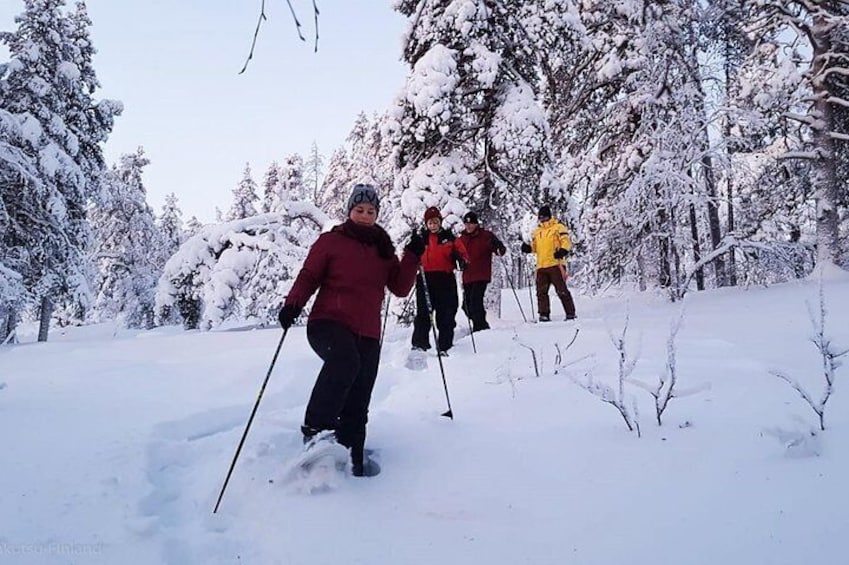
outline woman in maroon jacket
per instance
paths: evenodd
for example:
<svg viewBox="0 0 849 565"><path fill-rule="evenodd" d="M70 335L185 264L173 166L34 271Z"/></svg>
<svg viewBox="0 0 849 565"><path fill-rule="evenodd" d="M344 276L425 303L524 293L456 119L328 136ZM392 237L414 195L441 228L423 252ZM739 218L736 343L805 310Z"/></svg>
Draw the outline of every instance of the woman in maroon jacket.
<svg viewBox="0 0 849 565"><path fill-rule="evenodd" d="M302 428L305 444L322 431L335 431L335 440L350 449L353 475L358 476L369 475L364 456L368 408L379 365L380 313L386 287L398 297L406 296L413 286L420 256L424 250L420 242L410 242L399 262L389 236L376 222L380 204L376 190L370 185L357 184L347 202L348 218L344 223L321 235L311 248L279 314L280 324L287 329L292 325L311 296L319 290L307 323L307 337L310 345L324 362L311 394Z"/></svg>
<svg viewBox="0 0 849 565"><path fill-rule="evenodd" d="M489 329L484 304L484 295L492 274L492 259L493 253L503 257L506 251L504 244L490 231L480 227L478 217L475 212L470 211L464 217L465 228L460 238L467 250L470 260L469 266L463 271L463 308L471 320L474 332Z"/></svg>

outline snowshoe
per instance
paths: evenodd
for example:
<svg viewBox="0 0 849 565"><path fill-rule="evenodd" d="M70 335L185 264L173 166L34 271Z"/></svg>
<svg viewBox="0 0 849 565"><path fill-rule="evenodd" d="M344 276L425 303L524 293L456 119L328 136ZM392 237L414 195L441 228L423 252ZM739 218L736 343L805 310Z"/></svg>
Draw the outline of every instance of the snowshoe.
<svg viewBox="0 0 849 565"><path fill-rule="evenodd" d="M340 481L344 479L349 462L349 454L347 448L338 443L332 430L325 430L317 434L306 443L302 452L292 461L286 465L279 482L297 491L307 493L325 492L335 489Z"/></svg>
<svg viewBox="0 0 849 565"><path fill-rule="evenodd" d="M422 371L427 369L427 352L423 349L414 347L409 353L404 365L406 369L417 371Z"/></svg>

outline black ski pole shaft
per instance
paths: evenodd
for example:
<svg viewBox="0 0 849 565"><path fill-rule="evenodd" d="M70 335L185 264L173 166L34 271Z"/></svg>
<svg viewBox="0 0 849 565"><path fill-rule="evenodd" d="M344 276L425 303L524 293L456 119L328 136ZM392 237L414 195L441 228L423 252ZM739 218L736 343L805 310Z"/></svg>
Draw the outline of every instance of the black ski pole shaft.
<svg viewBox="0 0 849 565"><path fill-rule="evenodd" d="M532 321L535 321L536 317L533 302L534 302L533 295L536 288L536 282L532 272L529 276L529 283L528 287L531 318Z"/></svg>
<svg viewBox="0 0 849 565"><path fill-rule="evenodd" d="M473 351L476 355L476 346L474 337L474 333L471 319L469 314L467 297L464 286L462 306L463 311L467 318L470 334L471 342L473 347Z"/></svg>
<svg viewBox="0 0 849 565"><path fill-rule="evenodd" d="M517 293L516 288L509 273L509 267L507 266L503 256L498 256L501 260L502 267L504 271L509 283L516 302L524 321L527 322L527 318L524 313L521 303Z"/></svg>
<svg viewBox="0 0 849 565"><path fill-rule="evenodd" d="M434 312L429 294L429 289L425 278L425 274L423 269L420 265L419 270L419 276L421 277L426 306L428 310L428 316L433 336L434 342L437 347L437 357L443 384L447 402L448 410L441 415L449 418L453 420L453 412L451 406L450 401L442 358L439 354L438 339L434 317Z"/></svg>
<svg viewBox="0 0 849 565"><path fill-rule="evenodd" d="M382 349L382 344L384 339L391 300L391 296L386 296L385 299L386 301L384 309L384 313L381 334L379 342L379 349Z"/></svg>
<svg viewBox="0 0 849 565"><path fill-rule="evenodd" d="M473 351L476 355L476 346L475 342L474 333L471 320L467 313L467 318L469 326L470 332L471 342L473 346Z"/></svg>
<svg viewBox="0 0 849 565"><path fill-rule="evenodd" d="M240 453L243 446L253 420L257 411L265 389L270 377L284 341L288 332L288 327L283 333L278 344L271 363L262 385L260 389L255 403L246 425L245 429L237 448L214 508L213 513L217 513L218 509Z"/></svg>

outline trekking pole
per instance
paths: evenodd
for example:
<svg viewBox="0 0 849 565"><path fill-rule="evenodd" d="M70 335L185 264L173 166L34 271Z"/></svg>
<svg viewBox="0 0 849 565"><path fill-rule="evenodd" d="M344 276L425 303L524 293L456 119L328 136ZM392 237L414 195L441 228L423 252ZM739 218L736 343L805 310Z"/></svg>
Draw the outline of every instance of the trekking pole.
<svg viewBox="0 0 849 565"><path fill-rule="evenodd" d="M476 346L474 337L474 333L471 319L469 314L467 298L464 289L463 294L463 304L462 308L467 318L468 324L469 326L471 342L473 346L473 351L476 355Z"/></svg>
<svg viewBox="0 0 849 565"><path fill-rule="evenodd" d="M391 299L390 295L385 297L386 302L385 303L383 321L381 333L379 343L379 350L382 349L382 345L385 334Z"/></svg>
<svg viewBox="0 0 849 565"><path fill-rule="evenodd" d="M509 269L503 257L504 256L499 256L504 271L511 288L513 294L516 300L518 307L525 323L528 321L525 315L519 298L517 293L516 288L512 281L512 277L510 276Z"/></svg>
<svg viewBox="0 0 849 565"><path fill-rule="evenodd" d="M471 342L473 346L473 351L476 355L476 347L473 328L472 327L472 323L470 318L467 313L467 318L469 326L470 332Z"/></svg>
<svg viewBox="0 0 849 565"><path fill-rule="evenodd" d="M447 386L442 357L439 353L437 332L434 317L435 316L429 294L428 286L425 278L425 274L421 265L419 268L419 276L421 277L425 298L426 305L428 310L428 316L433 335L434 342L437 347L437 357L440 370L448 407L447 411L441 414L441 416L447 417L453 420L453 412L451 408L450 399Z"/></svg>
<svg viewBox="0 0 849 565"><path fill-rule="evenodd" d="M237 448L214 508L213 513L217 512L227 486L239 455L244 443L253 420L258 408L265 389L288 331L287 327L284 331L278 344L270 366L258 394L255 404L249 418L243 434Z"/></svg>
<svg viewBox="0 0 849 565"><path fill-rule="evenodd" d="M531 321L536 321L536 316L533 303L534 301L533 292L536 288L536 282L533 276L529 273L529 282L528 287L531 317Z"/></svg>

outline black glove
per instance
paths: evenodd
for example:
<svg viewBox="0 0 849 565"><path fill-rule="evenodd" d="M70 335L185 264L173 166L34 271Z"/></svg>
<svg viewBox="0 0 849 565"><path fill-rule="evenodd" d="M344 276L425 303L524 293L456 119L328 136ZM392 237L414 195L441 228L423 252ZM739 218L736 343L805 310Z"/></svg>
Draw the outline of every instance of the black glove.
<svg viewBox="0 0 849 565"><path fill-rule="evenodd" d="M451 255L451 259L453 260L456 265L457 269L461 271L465 270L468 264L466 260L456 251L452 251Z"/></svg>
<svg viewBox="0 0 849 565"><path fill-rule="evenodd" d="M404 249L414 254L418 257L420 257L424 254L425 248L425 241L420 234L415 230L411 235L410 239L408 243Z"/></svg>
<svg viewBox="0 0 849 565"><path fill-rule="evenodd" d="M490 241L490 246L493 252L499 255L499 256L503 256L506 252L506 248L501 241L494 237Z"/></svg>
<svg viewBox="0 0 849 565"><path fill-rule="evenodd" d="M521 251L524 253L531 253L532 251L532 246L527 243L523 242L521 246Z"/></svg>
<svg viewBox="0 0 849 565"><path fill-rule="evenodd" d="M291 305L285 305L279 310L278 318L280 325L287 330L291 327L300 314L302 309L303 308Z"/></svg>
<svg viewBox="0 0 849 565"><path fill-rule="evenodd" d="M570 253L568 250L561 248L555 251L553 255L555 259L563 259L567 257Z"/></svg>

